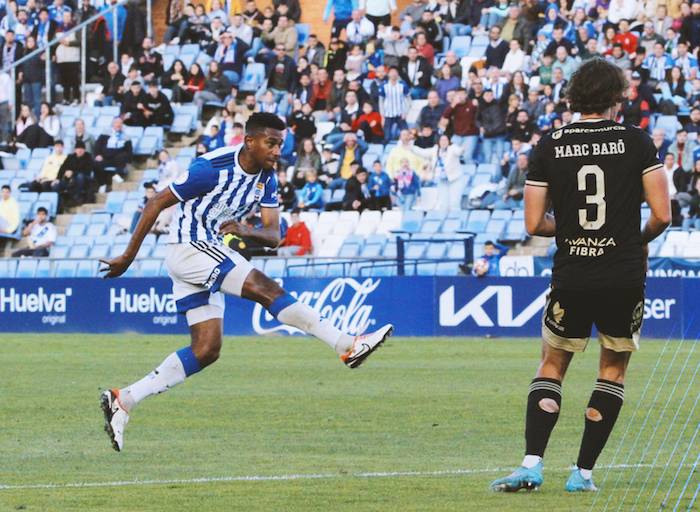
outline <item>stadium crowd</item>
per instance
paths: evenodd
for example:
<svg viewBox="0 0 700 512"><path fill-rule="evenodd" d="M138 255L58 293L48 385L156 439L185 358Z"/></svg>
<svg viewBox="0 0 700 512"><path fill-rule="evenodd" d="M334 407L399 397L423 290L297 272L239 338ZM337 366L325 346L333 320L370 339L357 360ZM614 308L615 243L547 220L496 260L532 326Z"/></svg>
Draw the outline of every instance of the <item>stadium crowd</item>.
<svg viewBox="0 0 700 512"><path fill-rule="evenodd" d="M123 127L172 126L175 107L194 103L201 128L196 154L242 142L244 124L252 112L273 112L289 124L278 172L281 205L286 210L373 210L425 208L420 196L428 187L437 190L435 208L452 211L464 208L521 209L529 152L543 135L576 119L564 100L567 82L583 60L601 56L622 67L630 84L620 121L649 130L663 160L673 195L674 224L700 229L700 77L697 70L700 45L700 0L522 0L414 0L399 13L394 0L328 0L324 14L331 35L328 46L302 22L299 0L276 0L261 8L252 0L228 5L216 0L204 3L170 0L165 38L159 46L144 34L141 9L128 3L117 11L118 34L111 34L111 12L92 25L87 49L89 81L101 84L89 100L96 105L120 107L109 131L96 137L79 117L69 131L59 121L60 110L78 101L80 38L68 37L51 50L50 72L63 91L41 92L46 67L43 54L22 64L16 76L16 112L10 112L10 85L0 88L0 135L3 151L14 154L19 148L53 147L53 152L35 178L21 185L22 190L59 192L63 207L91 201L95 192L127 177L134 151ZM9 84L8 65L103 8L100 2L59 0L45 6L35 0L9 1L0 8L0 84ZM155 189L164 187L182 171L166 151L159 156L159 175ZM0 229L10 232L17 227L7 198L0 202ZM490 179L477 183L470 176L477 165L490 173ZM120 62L110 62L112 36L119 40ZM183 58L185 48L197 58Z"/></svg>

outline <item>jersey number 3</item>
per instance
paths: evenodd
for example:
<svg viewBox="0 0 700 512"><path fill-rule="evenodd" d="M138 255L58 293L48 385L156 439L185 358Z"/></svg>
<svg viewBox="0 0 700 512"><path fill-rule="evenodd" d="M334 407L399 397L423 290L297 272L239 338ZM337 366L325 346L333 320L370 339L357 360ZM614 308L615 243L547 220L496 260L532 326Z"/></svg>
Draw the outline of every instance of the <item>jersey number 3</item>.
<svg viewBox="0 0 700 512"><path fill-rule="evenodd" d="M587 209L583 208L578 210L579 218L579 223L584 230L598 230L605 224L606 214L604 171L597 165L583 165L577 173L578 185L578 190L582 192L586 192L586 205L596 205L595 220L589 220ZM593 175L595 180L591 191L587 185L587 177Z"/></svg>

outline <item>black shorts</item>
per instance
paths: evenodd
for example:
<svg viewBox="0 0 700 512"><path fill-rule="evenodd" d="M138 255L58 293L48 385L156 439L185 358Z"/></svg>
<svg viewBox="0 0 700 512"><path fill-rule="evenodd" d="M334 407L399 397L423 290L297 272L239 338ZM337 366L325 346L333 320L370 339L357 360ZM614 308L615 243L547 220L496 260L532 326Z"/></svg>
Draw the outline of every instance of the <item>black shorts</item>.
<svg viewBox="0 0 700 512"><path fill-rule="evenodd" d="M552 288L548 295L542 322L542 337L552 347L571 352L581 352L585 350L593 324L597 329L600 343L604 347L617 352L634 351L639 348L639 335L643 319L644 301L644 287L628 289L570 290Z"/></svg>

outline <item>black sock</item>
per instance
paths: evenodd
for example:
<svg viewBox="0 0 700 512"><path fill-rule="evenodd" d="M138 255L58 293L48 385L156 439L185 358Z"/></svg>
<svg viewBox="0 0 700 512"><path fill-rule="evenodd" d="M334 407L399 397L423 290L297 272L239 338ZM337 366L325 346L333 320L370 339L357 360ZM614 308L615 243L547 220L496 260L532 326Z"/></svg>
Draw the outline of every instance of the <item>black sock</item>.
<svg viewBox="0 0 700 512"><path fill-rule="evenodd" d="M577 462L577 466L583 469L592 470L598 457L602 451L615 424L624 400L624 385L599 378L589 401L585 417L585 427Z"/></svg>
<svg viewBox="0 0 700 512"><path fill-rule="evenodd" d="M525 436L526 440L526 455L535 455L543 457L550 435L558 419L561 402L561 381L548 378L535 378L530 385L528 399ZM551 401L555 402L556 408Z"/></svg>

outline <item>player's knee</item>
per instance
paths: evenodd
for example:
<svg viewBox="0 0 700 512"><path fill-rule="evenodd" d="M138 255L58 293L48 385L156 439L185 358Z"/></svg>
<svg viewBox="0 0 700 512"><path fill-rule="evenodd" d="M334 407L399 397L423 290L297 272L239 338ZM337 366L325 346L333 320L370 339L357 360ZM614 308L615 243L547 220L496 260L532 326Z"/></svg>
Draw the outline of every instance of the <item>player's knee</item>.
<svg viewBox="0 0 700 512"><path fill-rule="evenodd" d="M602 421L603 418L601 413L596 409L589 406L586 410L585 415L587 419L594 422L598 422Z"/></svg>
<svg viewBox="0 0 700 512"><path fill-rule="evenodd" d="M257 270L253 270L247 277L243 287L242 297L253 300L261 304L267 308L278 297L284 294L284 290L280 287L278 283Z"/></svg>
<svg viewBox="0 0 700 512"><path fill-rule="evenodd" d="M554 414L559 412L560 408L556 401L550 398L542 398L538 403L539 408L545 412Z"/></svg>
<svg viewBox="0 0 700 512"><path fill-rule="evenodd" d="M193 348L193 351L201 367L205 367L211 365L220 357L221 343L209 343L207 344L202 344Z"/></svg>

